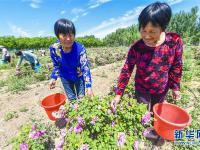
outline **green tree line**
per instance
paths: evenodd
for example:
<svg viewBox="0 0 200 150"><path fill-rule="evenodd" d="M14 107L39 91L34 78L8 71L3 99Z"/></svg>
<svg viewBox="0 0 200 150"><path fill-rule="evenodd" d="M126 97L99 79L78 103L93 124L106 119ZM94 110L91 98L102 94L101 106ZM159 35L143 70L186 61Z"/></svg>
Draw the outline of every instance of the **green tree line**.
<svg viewBox="0 0 200 150"><path fill-rule="evenodd" d="M189 13L182 11L173 15L168 28L168 31L171 31L176 32L182 36L184 42L188 44L193 44L195 45L200 44L200 17L198 17L198 7L193 7Z"/></svg>
<svg viewBox="0 0 200 150"><path fill-rule="evenodd" d="M179 33L182 37L184 42L188 44L192 44L199 45L200 43L200 18L198 15L198 7L193 7L190 12L180 11L180 12L173 15L169 25L167 29L167 31ZM109 34L103 39L99 39L92 35L83 37L77 37L77 39L76 40L83 44L87 47L111 46L128 46L132 43L140 38L139 32L138 30L138 26L137 24L126 28L120 29L118 29L114 32ZM51 45L50 44L56 41L56 37L35 37L31 38L25 37L21 37L8 36L4 37L0 37L0 45L3 45L10 49L34 49L47 48Z"/></svg>
<svg viewBox="0 0 200 150"><path fill-rule="evenodd" d="M32 38L22 37L17 38L13 36L8 36L6 37L0 37L0 45L2 45L10 49L34 49L47 48L53 43L57 40L56 37L36 37ZM94 47L105 46L102 40L96 38L92 35L93 36L78 37L76 40L81 43L82 43L87 47Z"/></svg>

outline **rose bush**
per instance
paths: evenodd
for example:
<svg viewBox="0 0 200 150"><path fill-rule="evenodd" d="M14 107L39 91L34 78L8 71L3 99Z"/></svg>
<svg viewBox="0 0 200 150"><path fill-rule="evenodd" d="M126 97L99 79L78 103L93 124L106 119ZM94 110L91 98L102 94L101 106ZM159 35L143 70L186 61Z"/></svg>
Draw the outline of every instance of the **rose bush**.
<svg viewBox="0 0 200 150"><path fill-rule="evenodd" d="M16 137L12 139L13 149L19 150L23 150L34 149L32 150L41 149L46 149L48 147L49 139L48 134L46 132L46 126L41 124L42 125L37 125L35 124L31 126L30 124L27 124L22 126L21 130Z"/></svg>
<svg viewBox="0 0 200 150"><path fill-rule="evenodd" d="M88 97L84 97L81 101L76 101L72 103L66 105L66 117L68 121L66 126L67 132L65 138L65 142L63 145L63 149L81 149L82 146L86 144L89 149L133 149L135 141L139 139L143 139L143 135L144 127L141 123L143 117L147 110L146 105L142 104L138 104L135 99L126 98L126 97L122 99L121 103L117 106L116 111L112 111L109 105L113 97L107 97L103 98L95 97L92 98Z"/></svg>
<svg viewBox="0 0 200 150"><path fill-rule="evenodd" d="M144 139L143 134L145 127L142 125L147 109L146 105L142 104L138 104L135 99L124 97L121 101L114 112L110 107L110 103L113 97L112 96L103 98L95 97L85 97L79 101L74 101L70 103L66 103L64 107L62 105L59 110L56 115L54 115L65 120L66 124L65 128L59 131L59 137L60 141L55 145L56 149L109 149L134 149L134 142L140 139ZM23 127L19 134L13 141L13 149L47 149L50 141L49 139L52 138L49 128L41 125L36 125L32 126L28 125ZM144 125L147 126L148 122Z"/></svg>

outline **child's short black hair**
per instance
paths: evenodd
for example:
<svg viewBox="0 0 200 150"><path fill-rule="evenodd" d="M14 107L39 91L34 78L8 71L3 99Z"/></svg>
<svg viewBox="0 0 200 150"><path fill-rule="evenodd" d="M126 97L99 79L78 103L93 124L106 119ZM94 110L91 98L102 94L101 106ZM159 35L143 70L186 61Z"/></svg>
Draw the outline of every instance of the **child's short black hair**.
<svg viewBox="0 0 200 150"><path fill-rule="evenodd" d="M156 2L154 3L153 3L144 8L139 16L138 20L139 22L139 29L144 28L150 21L153 25L157 26L160 26L162 29L164 31L169 23L171 18L172 12L170 6L166 3Z"/></svg>
<svg viewBox="0 0 200 150"><path fill-rule="evenodd" d="M15 54L17 56L21 56L22 55L22 51L18 50L20 51L16 51Z"/></svg>
<svg viewBox="0 0 200 150"><path fill-rule="evenodd" d="M57 37L57 39L60 33L64 34L68 34L73 33L74 35L76 34L76 30L74 25L73 22L67 19L62 18L62 19L57 20L55 24L54 25L54 30L55 34Z"/></svg>

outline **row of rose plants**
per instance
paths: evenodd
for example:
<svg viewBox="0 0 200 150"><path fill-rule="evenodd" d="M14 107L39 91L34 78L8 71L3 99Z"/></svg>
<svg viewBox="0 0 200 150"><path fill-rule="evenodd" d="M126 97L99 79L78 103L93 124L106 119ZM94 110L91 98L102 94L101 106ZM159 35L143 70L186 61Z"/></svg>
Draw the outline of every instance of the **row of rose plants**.
<svg viewBox="0 0 200 150"><path fill-rule="evenodd" d="M113 97L112 96L108 96L103 98L95 97L86 97L78 101L69 102L64 105L60 107L59 111L52 114L56 117L65 121L65 127L58 132L59 141L53 146L58 150L63 149L79 150L98 149L102 149L106 150L113 149L133 149L137 150L139 146L139 141L144 140L144 136L149 132L145 129L151 125L151 114L147 110L147 106L144 104L138 104L135 99L124 97L119 105L115 108L110 108L110 103ZM13 141L13 148L22 150L33 149L48 149L55 136L52 136L52 132L49 132L49 127L46 127L38 123L33 125L26 126L22 128L18 135Z"/></svg>

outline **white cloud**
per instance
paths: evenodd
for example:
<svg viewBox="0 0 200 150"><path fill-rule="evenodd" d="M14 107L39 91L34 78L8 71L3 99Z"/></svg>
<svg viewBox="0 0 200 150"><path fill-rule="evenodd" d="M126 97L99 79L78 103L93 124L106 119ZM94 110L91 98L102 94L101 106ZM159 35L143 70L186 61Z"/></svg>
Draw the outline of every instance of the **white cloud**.
<svg viewBox="0 0 200 150"><path fill-rule="evenodd" d="M35 3L30 3L30 7L35 8L39 8L39 5Z"/></svg>
<svg viewBox="0 0 200 150"><path fill-rule="evenodd" d="M89 13L88 10L91 9L98 7L101 5L110 1L113 1L111 0L90 0L88 4L88 8L84 9L80 8L73 8L71 11L72 14L76 16L71 20L74 22L75 22L81 17L85 16ZM66 13L65 11L61 11L60 13L61 15Z"/></svg>
<svg viewBox="0 0 200 150"><path fill-rule="evenodd" d="M85 10L80 8L74 8L71 10L71 14L72 13L76 15L80 14L81 13L85 12Z"/></svg>
<svg viewBox="0 0 200 150"><path fill-rule="evenodd" d="M85 16L88 14L87 10L85 9L77 8L73 8L71 11L71 13L75 15L75 17L71 20L74 22L76 22L80 17Z"/></svg>
<svg viewBox="0 0 200 150"><path fill-rule="evenodd" d="M12 24L9 24L9 26L11 30L13 35L16 36L28 37L29 35L25 30L20 27L17 26Z"/></svg>
<svg viewBox="0 0 200 150"><path fill-rule="evenodd" d="M89 4L89 8L92 9L98 7L103 4L108 2L112 0L90 0Z"/></svg>
<svg viewBox="0 0 200 150"><path fill-rule="evenodd" d="M90 9L94 8L99 7L100 4L96 4L92 5L88 8L92 8Z"/></svg>
<svg viewBox="0 0 200 150"><path fill-rule="evenodd" d="M74 22L76 22L79 18L87 15L88 14L88 10L91 9L98 7L101 5L110 1L113 1L111 0L90 0L88 4L88 8L84 9L80 8L73 8L71 11L71 12L74 16L75 17L71 20ZM64 10L59 13L62 15L66 13Z"/></svg>
<svg viewBox="0 0 200 150"><path fill-rule="evenodd" d="M62 15L66 13L66 12L67 11L63 10L59 13Z"/></svg>
<svg viewBox="0 0 200 150"><path fill-rule="evenodd" d="M76 16L71 20L74 22L76 22L78 20L79 16L78 15Z"/></svg>
<svg viewBox="0 0 200 150"><path fill-rule="evenodd" d="M22 2L29 2L29 6L35 9L40 7L40 5L42 2L42 0L22 0Z"/></svg>
<svg viewBox="0 0 200 150"><path fill-rule="evenodd" d="M111 18L107 20L104 21L97 26L89 30L78 35L77 36L94 35L99 38L103 38L104 37L108 34L112 32L116 31L116 29L121 28L125 28L137 22L137 20L138 16L144 7L142 6L140 6L133 10L128 11L123 15L117 18Z"/></svg>
<svg viewBox="0 0 200 150"><path fill-rule="evenodd" d="M167 0L167 2L169 5L173 5L181 2L184 0Z"/></svg>
<svg viewBox="0 0 200 150"><path fill-rule="evenodd" d="M81 15L84 16L85 16L89 13L87 12L86 12Z"/></svg>

